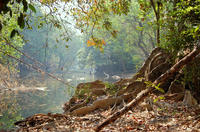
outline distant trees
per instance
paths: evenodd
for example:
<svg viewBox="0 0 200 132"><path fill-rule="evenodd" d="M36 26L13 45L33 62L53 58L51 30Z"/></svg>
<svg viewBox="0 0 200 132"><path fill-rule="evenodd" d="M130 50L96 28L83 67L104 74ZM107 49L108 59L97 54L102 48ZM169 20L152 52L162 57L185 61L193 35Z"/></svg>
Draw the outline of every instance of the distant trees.
<svg viewBox="0 0 200 132"><path fill-rule="evenodd" d="M27 30L23 31L24 37L24 38L28 40L23 48L23 51L27 53L30 56L34 57L35 60L39 62L44 65L39 65L26 57L22 56L23 60L37 66L47 72L54 73L62 73L66 72L72 67L75 62L76 58L76 54L79 49L80 49L81 45L81 38L77 36L73 36L70 41L61 40L59 34L60 36L60 30L54 27L50 25L52 24L48 24L39 29L33 27L33 30ZM27 67L27 66L23 64L21 64L20 69L22 77L24 75L22 74L27 74L31 71Z"/></svg>
<svg viewBox="0 0 200 132"><path fill-rule="evenodd" d="M106 54L103 58L108 58L118 65L120 65L126 69L126 65L123 61L129 61L135 58L146 58L153 47L158 46L163 47L173 54L176 59L177 53L188 48L192 49L194 44L199 40L199 0L189 1L183 1L149 0L151 1L143 0L132 1L126 0L119 0L115 1L107 0L83 0L79 1L63 0L56 0L52 1L48 0L37 0L28 2L25 0L21 0L15 1L9 0L7 1L0 1L1 10L0 11L5 17L4 19L1 14L0 30L4 31L3 27L9 26L10 21L15 18L15 26L8 30L9 33L2 34L2 42L10 40L6 37L10 36L12 38L20 33L20 29L31 28L30 22L28 18L31 16L28 12L35 13L39 11L33 3L37 3L48 8L48 13L39 19L51 16L49 23L58 28L62 28L62 20L66 20L61 17L60 9L76 21L75 26L83 33L87 33L87 42L88 46L93 46L98 48ZM96 59L91 59L91 57L82 58L88 60L86 64L91 64L93 68L98 66ZM64 63L62 55L56 55L60 59L58 69L62 69ZM114 53L121 54L117 49L121 49L127 52L123 55L120 55L118 59L116 59ZM108 49L110 48L114 50L111 52L106 51L105 44ZM92 51L85 53L89 56L94 56L94 53L89 53ZM47 44L44 52L45 52L47 58L48 51L47 50ZM108 44L113 44L117 47L109 47ZM61 7L60 1L66 6ZM47 59L44 63L48 65ZM8 47L6 51L11 50ZM20 47L18 42L16 45ZM70 6L71 3L75 6ZM136 53L134 55L129 53ZM106 61L107 65L110 63ZM13 53L16 51L10 51ZM3 60L1 56L1 62ZM98 58L97 56L92 58ZM122 48L121 43L124 47Z"/></svg>
<svg viewBox="0 0 200 132"><path fill-rule="evenodd" d="M130 11L127 15L115 16L111 15L106 17L109 17L113 28L116 29L117 34L114 37L107 31L102 28L93 28L93 37L99 38L105 41L105 47L103 44L103 52L99 51L92 47L90 43L86 42L88 47L79 51L79 60L82 64L87 65L85 64L91 65L95 68L97 72L103 75L103 71L110 74L121 73L129 71L135 72L137 66L139 66L148 55L155 46L155 42L156 34L155 29L150 27L152 25L148 24L151 20L149 17L146 22L139 18L141 17L139 10L139 5L137 2L133 1L130 6ZM92 27L88 28L89 33ZM94 44L93 46L99 47ZM152 17L152 15L149 16Z"/></svg>

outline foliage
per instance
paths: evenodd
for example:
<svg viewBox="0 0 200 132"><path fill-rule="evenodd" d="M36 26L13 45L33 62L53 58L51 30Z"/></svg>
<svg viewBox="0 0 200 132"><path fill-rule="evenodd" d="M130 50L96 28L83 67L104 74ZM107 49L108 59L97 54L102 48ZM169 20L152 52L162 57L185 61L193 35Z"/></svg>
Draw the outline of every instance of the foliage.
<svg viewBox="0 0 200 132"><path fill-rule="evenodd" d="M110 45L108 45L106 46L103 53L93 47L86 47L79 50L78 55L78 62L82 65L80 65L81 67L86 69L88 68L92 70L93 69L95 69L96 72L99 73L103 74L103 71L107 73L119 73L124 71L124 72L128 71L128 70L133 72L134 70L134 64L131 57L130 52L127 52L125 51L123 46L118 43L114 44L114 43ZM137 61L140 59L136 60Z"/></svg>
<svg viewBox="0 0 200 132"><path fill-rule="evenodd" d="M106 87L106 92L110 94L110 95L114 95L119 91L119 87L118 87L115 85L111 83L107 82L104 83ZM120 87L120 89L121 89L121 88Z"/></svg>
<svg viewBox="0 0 200 132"><path fill-rule="evenodd" d="M5 14L7 14L7 16L9 19L14 18L16 19L17 23L18 26L23 29L25 26L25 24L28 24L28 20L26 18L26 13L28 10L29 9L33 11L34 12L36 12L36 10L33 5L27 2L27 0L1 0L0 3L0 13L4 15ZM9 36L11 36L11 38L15 36L16 33L18 33L18 29L16 28L14 28L10 31L13 33ZM1 18L0 25L0 31L4 25L5 27L5 21L1 21L3 20Z"/></svg>
<svg viewBox="0 0 200 132"><path fill-rule="evenodd" d="M160 46L160 39L163 47L172 48L179 50L189 41L193 41L197 40L198 36L198 31L199 31L198 27L199 2L198 0L192 1L167 1L163 0L159 1L152 0L148 1L144 0L138 0L140 10L142 15L139 17L143 23L145 21L151 20L150 23L154 22L153 21L152 12L154 12L156 20L156 26L153 25L157 31L157 42ZM113 15L122 16L123 14L127 15L136 12L131 7L134 2L129 0L123 0L111 1L113 0L86 1L80 0L82 1L61 0L61 1L56 0L52 1L46 0L40 0L41 4L50 6L50 12L54 13L58 10L57 6L60 2L64 2L69 5L73 3L76 6L72 6L65 12L72 16L76 21L76 25L80 28L82 32L85 31L91 30L91 39L92 40L88 39L88 45L95 45L100 48L101 51L103 51L102 46L106 43L104 39L93 36L93 32L95 29L105 29L109 31L112 36L116 37L116 33L118 33L118 29L115 28L112 19ZM30 8L34 13L38 10L34 8L35 7L24 0L19 0L18 3L22 2L23 8L22 12L26 12ZM10 8L6 9L4 13L13 11ZM8 0L1 5L7 7ZM21 21L22 15L19 15L19 21ZM19 24L24 22L17 22L22 28L23 26ZM54 25L59 25L58 23L54 23ZM186 39L180 39L184 37ZM182 45L178 44L181 43Z"/></svg>
<svg viewBox="0 0 200 132"><path fill-rule="evenodd" d="M75 95L77 97L81 99L82 98L86 98L84 97L89 98L91 95L92 97L91 93L91 89L88 88L90 88L90 84L86 85L79 90L76 90Z"/></svg>
<svg viewBox="0 0 200 132"><path fill-rule="evenodd" d="M115 16L111 15L106 15L111 19L109 19L112 23L112 27L117 30L117 36L111 37L114 36L102 28L98 27L92 27L89 26L87 31L89 32L91 28L93 28L93 32L92 35L98 37L100 42L97 44L92 40L87 41L87 48L79 50L78 58L79 62L84 66L88 65L96 69L97 72L103 73L103 69L106 73L114 71L122 72L131 71L135 71L137 65L141 65L143 59L148 56L151 49L155 47L155 43L154 28L150 28L151 25L149 24L152 14L149 15L149 18L146 18L147 21L140 20L141 15L139 11L139 6L137 2L134 1L130 3L130 12L126 15ZM94 46L100 49L101 53L89 46ZM91 36L86 35L86 40ZM120 67L116 69L115 67Z"/></svg>
<svg viewBox="0 0 200 132"><path fill-rule="evenodd" d="M112 23L110 20L110 16L114 14L117 15L127 14L129 10L130 0L122 0L124 1L119 0L115 1L106 0L102 0L96 1L98 0L93 1L91 0L87 1L83 0L79 1L65 0L52 0L54 1L46 0L40 0L40 3L48 8L49 8L51 15L54 14L61 16L59 12L60 9L58 8L60 3L65 4L66 8L61 7L66 14L71 16L75 19L76 23L76 25L81 31L82 32L86 32L88 31L88 27L90 28L93 33L94 28L103 28L109 31L112 35L112 36L116 36L117 31L112 28ZM102 52L103 50L102 45L105 45L105 41L100 38L94 36L92 32L91 34L91 39L88 39L89 41L88 45L94 45L98 47ZM70 6L70 5L74 5L75 6Z"/></svg>
<svg viewBox="0 0 200 132"><path fill-rule="evenodd" d="M16 13L14 16L14 13L12 18L9 17L9 13L6 14L2 15L0 15L0 19L2 23L3 21L3 26L0 32L0 34L2 37L0 39L0 61L2 64L6 64L8 65L10 69L12 69L17 66L16 62L10 59L6 54L8 54L17 57L15 58L19 58L20 56L20 54L16 52L16 50L10 47L9 44L16 45L14 46L20 49L23 45L23 42L21 37L19 35L15 35L15 37L10 38L10 34L12 37L13 31L14 30L19 29L16 18L17 17ZM16 11L16 7L12 7L13 11ZM3 51L7 53L5 54L3 53L2 52Z"/></svg>
<svg viewBox="0 0 200 132"><path fill-rule="evenodd" d="M192 49L194 44L199 38L199 2L198 0L190 1L186 1L182 0L178 1L167 1L163 0L159 1L152 0L148 1L144 0L139 0L141 10L142 10L144 16L153 10L156 18L156 22L157 26L160 26L161 38L160 37L161 45L159 45L165 48L169 51L176 56L179 51L182 51L188 48Z"/></svg>
<svg viewBox="0 0 200 132"><path fill-rule="evenodd" d="M166 47L172 52L177 53L182 50L191 49L193 48L193 46L199 38L199 16L200 10L199 6L200 4L198 0L192 1L185 1L181 0L181 1L174 3L173 8L168 14L168 16L172 16L167 19L165 27L167 27L168 28L166 36Z"/></svg>
<svg viewBox="0 0 200 132"><path fill-rule="evenodd" d="M104 39L97 37L94 36L93 31L95 28L99 29L103 28L110 32L110 33L114 38L118 32L113 26L113 22L111 19L113 15L116 15L120 16L125 13L127 16L128 12L136 12L135 11L130 11L129 8L131 4L134 3L134 4L137 2L132 2L132 3L128 0L110 1L111 0L102 1L104 0L96 1L67 1L64 0L65 4L75 3L74 4L76 5L68 8L70 9L66 11L66 13L72 16L76 20L76 24L81 31L81 32L86 31L86 32L90 30L87 29L90 29L92 33L91 34L91 39L88 39L88 46L93 46L91 45L98 47L102 52L103 50L103 46L101 46L106 44L106 43ZM58 8L59 2L57 1L41 0L40 3L50 9L50 13L46 15L51 15L49 16L54 16L54 14L58 14L58 16L62 16L57 12L59 12ZM23 0L22 5L26 8L22 11L27 12L28 7L32 12L40 11L34 7L36 6L32 4L29 4L26 0ZM54 26L61 27L59 23L59 21L56 17L55 19L50 21ZM20 13L19 17L21 22L19 23L25 23L24 19ZM144 41L142 42L138 42L138 45L144 45ZM28 22L29 21L26 21L27 27L31 28ZM17 30L13 30L13 34L17 33ZM56 18L58 21L54 21ZM61 17L58 19L62 19ZM147 53L146 51L146 55L147 57ZM142 33L141 36L143 36ZM21 2L20 0L19 3ZM136 5L131 5L134 6Z"/></svg>
<svg viewBox="0 0 200 132"><path fill-rule="evenodd" d="M81 42L81 38L78 34L73 36L70 40L69 38L70 34L74 33L75 34L71 28L69 26L67 34L67 37L63 28L65 28L67 24L68 23L62 23L66 25L65 26L65 27L61 26L60 28L56 27L50 22L52 18L48 18L47 16L45 20L44 20L36 21L40 18L43 18L45 15L40 8L37 8L37 12L34 16L30 17L30 21L32 21L32 30L25 30L21 33L25 36L24 37L26 45L23 48L23 52L27 53L28 55L34 57L35 61L39 62L44 65L39 65L35 62L23 56L22 59L26 62L33 64L48 72L57 73L63 73L68 71L73 65L75 63L76 53L79 49L82 46L79 46ZM31 72L24 64L20 65L20 69L22 72L21 76L23 76ZM45 22L46 19L49 22ZM37 28L40 27L39 29ZM67 62L72 62L70 63Z"/></svg>
<svg viewBox="0 0 200 132"><path fill-rule="evenodd" d="M157 98L152 101L155 103L160 100L164 100L166 98L163 96L158 96Z"/></svg>
<svg viewBox="0 0 200 132"><path fill-rule="evenodd" d="M153 87L159 91L163 93L165 93L164 89L163 89L158 86L160 86L160 82L158 85L156 85L153 83L149 81L145 81L146 86L149 87Z"/></svg>

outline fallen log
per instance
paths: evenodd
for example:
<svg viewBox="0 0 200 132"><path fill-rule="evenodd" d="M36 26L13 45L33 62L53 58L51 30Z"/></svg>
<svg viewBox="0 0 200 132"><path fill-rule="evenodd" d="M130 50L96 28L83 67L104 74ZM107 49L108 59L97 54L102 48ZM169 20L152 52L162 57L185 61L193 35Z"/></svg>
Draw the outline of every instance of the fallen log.
<svg viewBox="0 0 200 132"><path fill-rule="evenodd" d="M148 94L154 90L154 87L149 87L138 94L136 98L134 99L128 104L120 110L115 113L109 117L99 125L95 128L93 129L97 132L98 132L102 129L107 125L113 122L117 119L123 115L132 108L136 106L148 96ZM195 47L192 52L187 55L174 65L167 71L159 77L153 82L153 85L158 85L159 83L163 83L165 81L173 75L178 71L182 69L186 64L190 62L200 53L200 48L198 44L198 47Z"/></svg>

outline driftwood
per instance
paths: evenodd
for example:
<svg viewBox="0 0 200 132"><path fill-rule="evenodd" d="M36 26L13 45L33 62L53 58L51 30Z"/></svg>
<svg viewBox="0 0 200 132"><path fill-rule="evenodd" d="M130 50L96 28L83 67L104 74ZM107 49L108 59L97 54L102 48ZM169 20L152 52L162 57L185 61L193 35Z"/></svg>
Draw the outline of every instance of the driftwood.
<svg viewBox="0 0 200 132"><path fill-rule="evenodd" d="M97 132L99 131L107 125L113 122L117 119L119 118L129 110L134 107L136 106L148 96L148 94L154 90L154 87L149 87L149 88L144 90L138 94L136 98L134 99L128 104L120 110L109 117L99 125L95 128L95 131ZM181 70L186 64L190 62L200 53L200 49L199 47L195 47L193 51L179 61L174 65L167 71L156 79L153 83L155 85L159 85L157 84L162 83L164 82L176 73L176 72ZM140 70L143 72L145 71ZM139 76L138 74L137 76Z"/></svg>

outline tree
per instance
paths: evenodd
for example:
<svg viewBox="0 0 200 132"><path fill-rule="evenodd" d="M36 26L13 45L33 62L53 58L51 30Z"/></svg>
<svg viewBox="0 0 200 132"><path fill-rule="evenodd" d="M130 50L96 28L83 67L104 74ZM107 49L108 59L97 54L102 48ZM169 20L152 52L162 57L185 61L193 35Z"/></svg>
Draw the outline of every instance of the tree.
<svg viewBox="0 0 200 132"><path fill-rule="evenodd" d="M154 28L151 28L150 22L153 14L149 14L149 18L146 18L146 21L143 21L142 16L139 11L139 5L136 1L132 1L130 7L130 12L126 15L117 16L111 15L106 16L110 18L113 28L117 30L117 34L114 38L108 31L103 28L99 26L96 29L89 25L87 32L89 32L93 28L92 34L93 38L87 41L87 47L81 50L79 56L79 61L84 65L88 64L89 65L93 65L95 67L98 74L101 73L103 76L103 71L109 74L123 73L124 72L130 71L134 72L136 70L136 66L140 65L144 59L148 56L150 52L155 46L155 38L154 34L155 32ZM101 53L90 46L94 46L101 49L103 53ZM95 39L100 41L99 45L95 43ZM90 38L89 34L85 39Z"/></svg>
<svg viewBox="0 0 200 132"><path fill-rule="evenodd" d="M13 36L13 32L14 31L17 29L19 29L20 30L16 20L16 15L11 18L10 19L9 14L4 14L6 15L0 15L0 19L3 23L4 21L4 25L1 29L0 35L3 36L0 39L0 60L1 64L7 65L11 71L12 69L13 71L14 67L17 67L16 62L8 57L7 58L6 54L10 54L10 55L15 56L18 58L20 57L20 54L16 52L16 50L9 46L11 44L20 49L24 45L21 37L17 35L16 36ZM2 51L6 51L6 53L5 55ZM12 8L13 10L14 12L16 8ZM10 38L10 36L12 36L14 37Z"/></svg>
<svg viewBox="0 0 200 132"><path fill-rule="evenodd" d="M41 13L43 12L37 8L38 11L36 15L33 16L29 19L33 22L32 25L32 30L28 30L28 29L23 31L24 38L26 39L26 44L23 48L23 52L27 53L29 57L30 56L34 56L32 57L41 64L39 64L32 60L24 56L21 57L24 61L41 68L42 69L47 72L56 73L63 73L68 71L72 66L75 61L75 56L77 51L79 50L80 46L77 46L81 43L81 39L82 38L78 39L78 34L73 36L69 39L70 35L66 36L65 37L63 26L59 27L59 28L54 26L51 22L51 18L45 18L45 21L41 21L38 23L34 23L37 19L39 17L44 17L45 14ZM32 72L32 71L23 64L20 65L21 77L22 77ZM75 34L72 30L72 29L68 28L68 33L72 34L72 32ZM38 28L42 23L43 25L38 30Z"/></svg>

